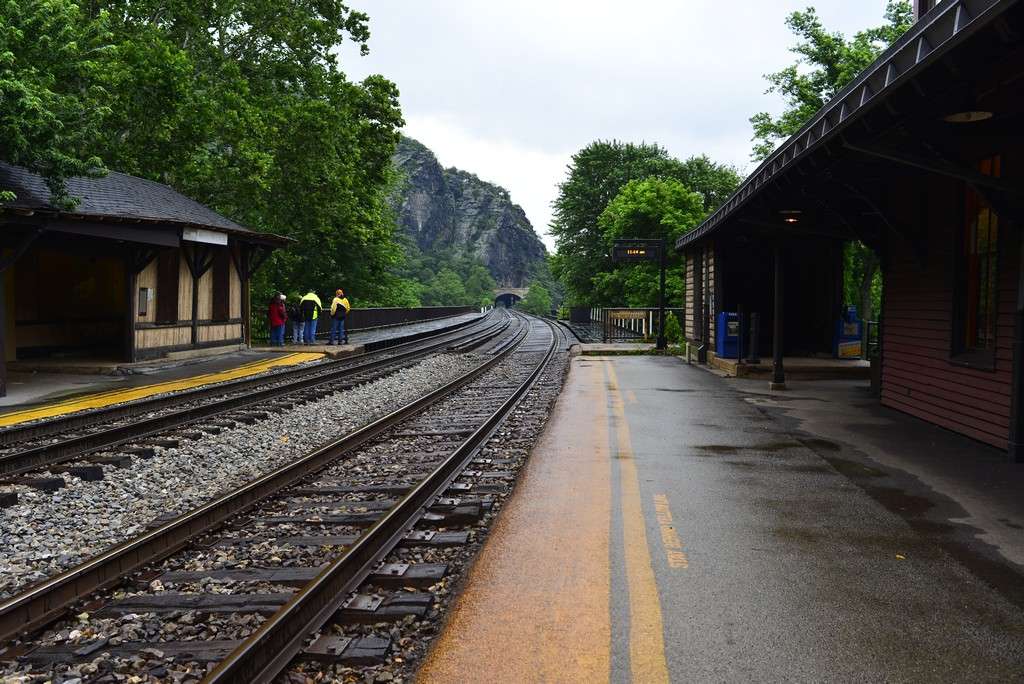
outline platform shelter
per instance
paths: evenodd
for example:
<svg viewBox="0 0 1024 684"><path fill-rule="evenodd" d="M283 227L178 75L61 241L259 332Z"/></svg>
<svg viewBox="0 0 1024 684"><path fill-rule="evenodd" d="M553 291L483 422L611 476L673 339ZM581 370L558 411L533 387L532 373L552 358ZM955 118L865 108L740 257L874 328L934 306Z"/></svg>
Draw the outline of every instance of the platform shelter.
<svg viewBox="0 0 1024 684"><path fill-rule="evenodd" d="M706 350L714 350L716 313L742 309L760 313L762 352L773 357L775 386L785 386L785 357L829 351L842 309L842 246L859 239L879 255L884 282L881 352L881 403L1011 452L1013 459L1024 459L1024 222L1021 170L1024 160L1024 6L1008 0L965 0L918 4L918 22L765 160L715 213L675 244L687 261L686 337Z"/></svg>
<svg viewBox="0 0 1024 684"><path fill-rule="evenodd" d="M72 178L67 181L68 194L78 202L71 210L56 206L43 179L19 167L0 162L0 188L14 192L15 199L0 206L0 221L3 256L0 262L4 326L0 326L0 344L3 348L2 383L5 392L6 363L31 359L86 358L132 362L173 354L206 352L227 347L246 345L249 339L249 284L252 276L272 250L288 244L289 238L251 231L162 184L114 172L100 178Z"/></svg>

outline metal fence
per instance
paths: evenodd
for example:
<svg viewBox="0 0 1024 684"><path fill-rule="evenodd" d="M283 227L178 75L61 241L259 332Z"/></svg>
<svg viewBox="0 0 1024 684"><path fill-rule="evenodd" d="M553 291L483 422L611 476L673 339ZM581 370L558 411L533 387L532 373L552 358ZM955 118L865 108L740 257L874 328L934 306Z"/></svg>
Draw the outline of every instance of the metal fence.
<svg viewBox="0 0 1024 684"><path fill-rule="evenodd" d="M401 308L353 308L346 317L346 330L350 332L402 325L459 315L479 312L481 307L467 306L437 306L433 307ZM266 309L259 311L253 311L252 339L254 343L265 343L269 338L269 331ZM329 326L321 323L317 332L317 337L326 337L329 333ZM292 334L292 322L288 321L286 328L286 334L289 340ZM330 313L322 313L320 317L327 317Z"/></svg>
<svg viewBox="0 0 1024 684"><path fill-rule="evenodd" d="M657 308L629 307L610 308L594 307L589 309L582 307L575 307L570 310L569 326L582 342L636 342L655 339L659 333L659 317ZM683 310L679 308L665 308L666 317L673 312L682 325Z"/></svg>

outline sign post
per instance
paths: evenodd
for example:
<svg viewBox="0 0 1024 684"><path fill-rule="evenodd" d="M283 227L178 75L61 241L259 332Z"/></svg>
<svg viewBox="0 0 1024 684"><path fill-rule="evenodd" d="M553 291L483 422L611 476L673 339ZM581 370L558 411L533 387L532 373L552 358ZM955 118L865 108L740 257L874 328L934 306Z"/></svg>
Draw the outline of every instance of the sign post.
<svg viewBox="0 0 1024 684"><path fill-rule="evenodd" d="M657 261L660 267L659 288L659 327L656 345L656 349L663 350L667 349L667 340L665 336L665 307L666 267L665 240L661 239L643 239L636 238L615 240L612 252L613 261L619 263L628 263Z"/></svg>

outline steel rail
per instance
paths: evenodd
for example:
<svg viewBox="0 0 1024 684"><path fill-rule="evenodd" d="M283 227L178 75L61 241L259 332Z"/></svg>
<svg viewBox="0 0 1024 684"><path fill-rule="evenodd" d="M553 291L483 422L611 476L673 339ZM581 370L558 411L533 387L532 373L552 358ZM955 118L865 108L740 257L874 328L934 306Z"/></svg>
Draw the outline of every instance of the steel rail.
<svg viewBox="0 0 1024 684"><path fill-rule="evenodd" d="M115 448L126 443L143 440L202 419L281 397L294 392L339 380L352 373L372 370L424 356L452 345L452 338L423 346L418 346L398 354L360 362L293 379L245 394L240 394L140 420L80 435L0 456L0 477L12 477L40 468L68 461L95 451ZM454 339L481 339L496 329L500 332L509 322L503 321L492 325L481 332L474 331ZM264 378L262 384L275 381ZM189 401L195 401L195 397L190 397Z"/></svg>
<svg viewBox="0 0 1024 684"><path fill-rule="evenodd" d="M551 331L553 341L546 354L530 375L496 411L425 479L402 498L388 513L365 532L348 548L212 670L203 681L207 684L247 684L273 681L301 651L309 637L322 628L351 592L355 590L416 523L433 500L442 494L537 381L552 359L558 346L559 335L550 322L541 319ZM518 344L494 359L499 360L516 349Z"/></svg>
<svg viewBox="0 0 1024 684"><path fill-rule="evenodd" d="M336 461L352 450L379 436L396 424L422 411L478 377L504 358L507 354L494 357L439 388L372 422L316 450L135 538L122 543L60 574L47 579L0 603L0 643L45 624L60 616L76 601L120 581L127 575L184 547L193 539L216 528L232 517L248 510L262 501ZM516 336L524 340L528 333L528 325L526 331L517 331Z"/></svg>
<svg viewBox="0 0 1024 684"><path fill-rule="evenodd" d="M255 377L237 379L101 408L85 410L50 419L0 428L0 447L96 425L100 423L136 416L179 404L218 395L243 391L282 378L312 375L322 372L325 367L336 365L347 367L351 362L407 347L422 344L424 340L443 337L485 321L486 315L477 319L460 322L435 330L423 331L399 338L401 342L388 345L389 339L367 344L364 351L328 363L289 369Z"/></svg>

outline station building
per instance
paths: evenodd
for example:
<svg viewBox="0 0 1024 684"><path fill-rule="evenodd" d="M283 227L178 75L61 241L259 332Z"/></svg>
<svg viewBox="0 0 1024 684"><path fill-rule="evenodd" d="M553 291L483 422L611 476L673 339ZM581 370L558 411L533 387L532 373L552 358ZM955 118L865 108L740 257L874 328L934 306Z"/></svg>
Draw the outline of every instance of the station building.
<svg viewBox="0 0 1024 684"><path fill-rule="evenodd" d="M715 348L715 314L740 309L761 315L761 354L774 359L774 381L784 383L786 358L832 352L836 325L843 314L843 245L857 239L879 254L884 286L881 321L881 403L1010 452L1011 459L1024 461L1024 136L1024 4L1008 0L945 0L937 4L918 2L916 24L758 167L727 202L676 244L687 264L685 335L706 354Z"/></svg>
<svg viewBox="0 0 1024 684"><path fill-rule="evenodd" d="M202 353L230 346L241 347L249 342L249 285L251 277L271 251L290 242L287 238L249 230L162 184L114 172L100 178L71 178L66 183L69 195L79 200L72 210L55 207L44 179L19 167L0 162L0 188L14 192L15 199L0 206L0 220L3 254L0 260L4 325L0 329L5 380L7 363L20 360L74 358L136 362L173 354Z"/></svg>

